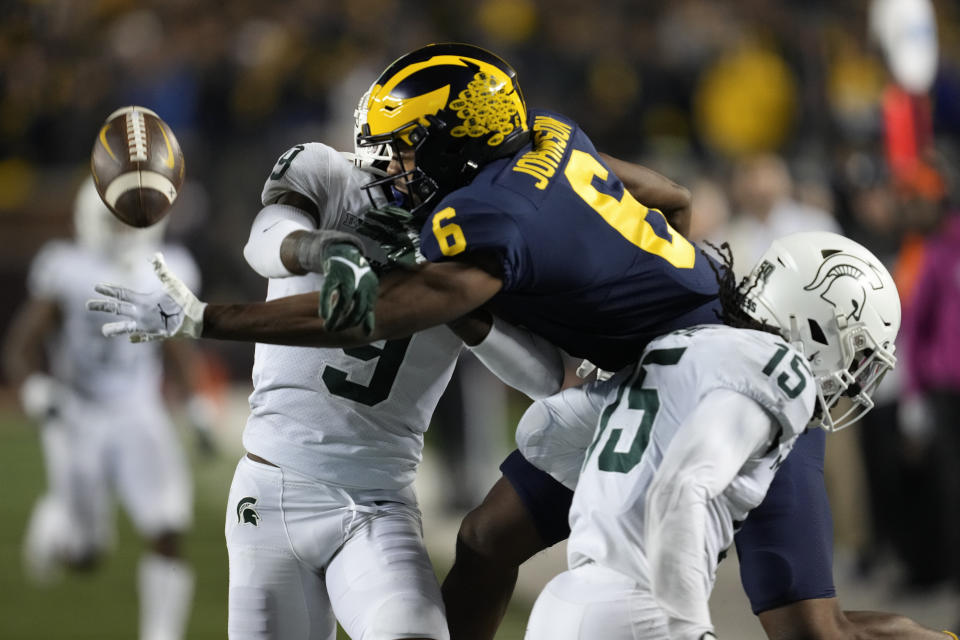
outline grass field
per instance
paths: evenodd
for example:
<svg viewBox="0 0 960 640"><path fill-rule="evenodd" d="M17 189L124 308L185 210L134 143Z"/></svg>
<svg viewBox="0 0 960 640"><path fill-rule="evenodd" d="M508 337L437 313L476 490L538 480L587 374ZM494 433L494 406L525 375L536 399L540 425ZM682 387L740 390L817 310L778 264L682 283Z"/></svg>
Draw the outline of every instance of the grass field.
<svg viewBox="0 0 960 640"><path fill-rule="evenodd" d="M22 537L33 502L45 488L40 450L36 430L12 410L0 411L0 486L5 487L0 507L0 518L4 524L0 531L0 639L92 638L136 638L137 624L136 566L142 546L138 537L122 514L118 518L117 546L98 570L89 574L67 575L62 582L48 588L36 588L25 581L21 565ZM196 484L195 529L186 542L186 551L196 571L196 591L189 629L189 638L225 638L227 565L223 534L223 504L235 461L224 457L211 462L192 465Z"/></svg>
<svg viewBox="0 0 960 640"><path fill-rule="evenodd" d="M44 477L36 430L10 406L0 409L0 486L4 490L0 502L0 548L0 640L94 639L103 640L136 638L137 629L136 564L143 545L124 516L118 515L117 547L96 572L82 575L69 575L60 583L50 588L36 588L25 581L21 565L22 537L33 502L44 490ZM223 535L224 502L240 450L229 445L215 460L199 459L190 451L195 484L195 522L193 531L186 541L186 552L196 572L196 590L188 633L190 640L222 639L226 637L227 558ZM522 638L528 607L520 604L511 610L499 636L506 639ZM442 565L437 570L444 574L447 567Z"/></svg>

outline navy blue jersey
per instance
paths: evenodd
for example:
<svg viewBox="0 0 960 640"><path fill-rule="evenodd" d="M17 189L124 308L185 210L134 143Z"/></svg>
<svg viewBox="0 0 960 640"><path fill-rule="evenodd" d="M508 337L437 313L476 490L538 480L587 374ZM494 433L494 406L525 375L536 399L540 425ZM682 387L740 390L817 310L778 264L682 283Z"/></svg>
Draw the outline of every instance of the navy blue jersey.
<svg viewBox="0 0 960 640"><path fill-rule="evenodd" d="M512 157L490 162L470 184L447 195L428 217L421 233L421 251L430 262L454 259L477 252L498 254L503 266L503 289L489 303L490 310L513 323L528 327L572 355L588 359L602 368L615 370L637 359L648 341L669 331L695 324L717 322L717 280L708 259L669 225L661 213L636 201L598 155L591 141L570 119L546 111L530 111L533 143Z"/></svg>

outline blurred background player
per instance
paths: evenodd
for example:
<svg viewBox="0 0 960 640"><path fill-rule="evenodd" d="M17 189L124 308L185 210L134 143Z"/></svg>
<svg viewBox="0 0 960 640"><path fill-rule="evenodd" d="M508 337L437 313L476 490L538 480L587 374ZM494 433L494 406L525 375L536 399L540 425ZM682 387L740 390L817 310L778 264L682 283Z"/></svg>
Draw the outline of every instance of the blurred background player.
<svg viewBox="0 0 960 640"><path fill-rule="evenodd" d="M50 240L33 260L28 279L29 300L18 310L3 344L4 373L19 387L23 411L39 426L48 486L34 506L24 542L24 565L29 577L39 583L51 583L62 569L93 570L112 543L114 494L147 544L138 566L137 585L140 601L140 640L173 640L183 638L193 593L193 572L184 559L181 542L191 523L192 493L189 470L163 396L164 371L194 408L192 413L202 448L211 451L210 417L204 410L205 399L194 395L193 347L185 342L143 347L102 337L99 318L82 308L91 284L104 281L133 286L147 286L152 275L147 257L161 246L166 220L146 229L131 229L116 219L99 198L90 178L81 184L74 203L75 240ZM162 247L192 283L199 284L199 273L190 255L178 245Z"/></svg>

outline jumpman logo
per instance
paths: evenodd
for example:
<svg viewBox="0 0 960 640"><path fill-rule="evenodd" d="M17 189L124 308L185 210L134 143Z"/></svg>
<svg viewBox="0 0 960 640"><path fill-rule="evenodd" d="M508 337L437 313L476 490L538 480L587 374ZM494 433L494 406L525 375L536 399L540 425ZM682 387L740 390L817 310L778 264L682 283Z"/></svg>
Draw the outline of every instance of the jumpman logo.
<svg viewBox="0 0 960 640"><path fill-rule="evenodd" d="M165 330L169 331L168 320L172 318L175 318L181 314L179 310L173 313L167 313L163 310L162 306L158 303L157 305Z"/></svg>

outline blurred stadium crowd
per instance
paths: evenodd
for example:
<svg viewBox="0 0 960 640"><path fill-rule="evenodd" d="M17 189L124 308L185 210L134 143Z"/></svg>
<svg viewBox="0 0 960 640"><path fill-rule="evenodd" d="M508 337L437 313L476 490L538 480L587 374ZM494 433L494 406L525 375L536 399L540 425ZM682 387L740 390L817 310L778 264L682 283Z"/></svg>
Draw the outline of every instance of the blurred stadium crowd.
<svg viewBox="0 0 960 640"><path fill-rule="evenodd" d="M863 572L888 552L900 558L910 587L936 586L960 575L960 432L954 418L960 414L960 262L960 232L951 222L960 131L960 5L950 0L935 1L940 66L928 96L911 97L892 87L887 64L870 28L869 0L613 0L597 4L571 0L345 0L211 3L190 1L49 0L5 3L0 28L0 232L8 241L0 260L0 327L24 294L23 280L30 258L45 238L70 234L70 205L101 121L119 105L140 104L155 110L176 131L185 154L189 182L171 217L171 231L193 251L204 275L204 297L221 300L259 298L264 286L240 255L265 177L278 155L297 142L320 140L343 150L352 148L352 113L358 97L390 59L430 41L468 40L499 53L519 71L529 106L546 106L575 118L603 151L651 166L694 191L693 239L730 240L739 264L750 265L774 235L804 229L839 229L886 259L900 286L905 320L899 380L857 433L863 455L872 523L860 557ZM234 379L247 380L252 351L243 345L216 345ZM902 147L890 142L890 123L910 119L915 162L897 165Z"/></svg>

